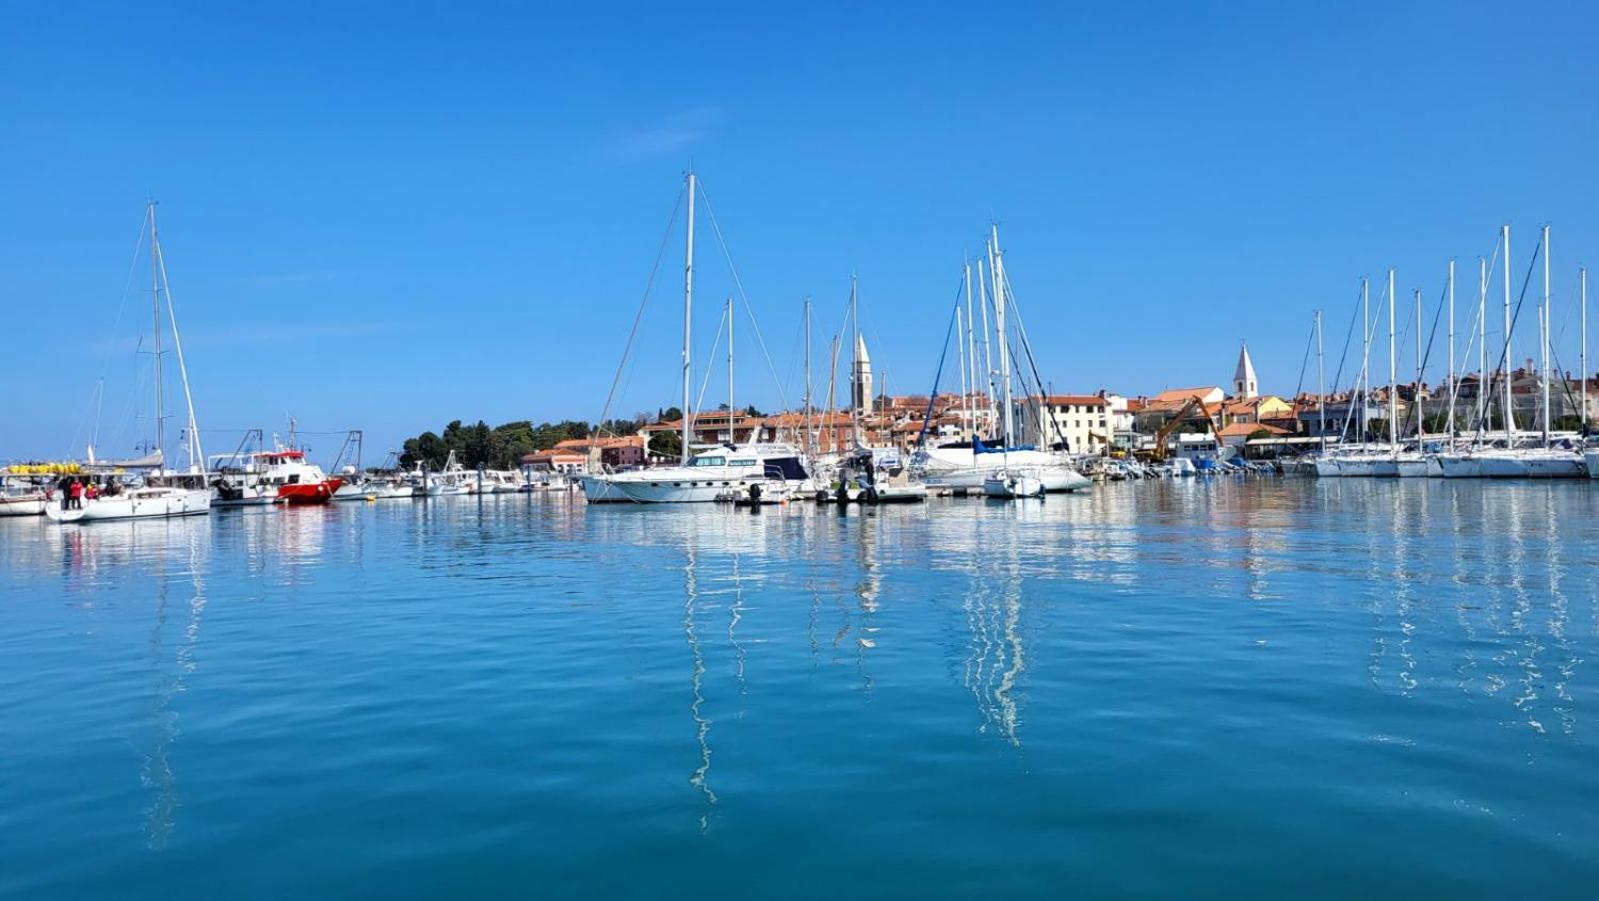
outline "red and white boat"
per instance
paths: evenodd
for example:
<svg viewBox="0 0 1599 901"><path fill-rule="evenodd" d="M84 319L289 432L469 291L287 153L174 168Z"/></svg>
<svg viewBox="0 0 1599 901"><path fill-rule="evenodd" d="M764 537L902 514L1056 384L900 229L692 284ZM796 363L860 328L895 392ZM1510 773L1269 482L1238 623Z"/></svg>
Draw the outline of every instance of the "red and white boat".
<svg viewBox="0 0 1599 901"><path fill-rule="evenodd" d="M318 465L306 461L303 450L281 449L251 454L249 463L242 472L229 473L214 480L212 484L217 496L214 503L219 506L263 505L273 503L300 504L320 504L329 502L345 481L342 477L328 476Z"/></svg>

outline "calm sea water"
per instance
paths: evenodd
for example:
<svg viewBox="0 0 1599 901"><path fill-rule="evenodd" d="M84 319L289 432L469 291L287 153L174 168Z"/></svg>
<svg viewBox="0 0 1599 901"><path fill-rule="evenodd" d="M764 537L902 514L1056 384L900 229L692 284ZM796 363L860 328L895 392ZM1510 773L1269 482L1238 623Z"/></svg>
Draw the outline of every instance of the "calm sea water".
<svg viewBox="0 0 1599 901"><path fill-rule="evenodd" d="M521 496L232 512L173 522L64 527L0 520L0 895L22 897L862 897L1131 895L1591 897L1599 880L1599 485L1259 480L1108 485L1091 494L1016 505L957 499L880 510L585 507L577 498Z"/></svg>

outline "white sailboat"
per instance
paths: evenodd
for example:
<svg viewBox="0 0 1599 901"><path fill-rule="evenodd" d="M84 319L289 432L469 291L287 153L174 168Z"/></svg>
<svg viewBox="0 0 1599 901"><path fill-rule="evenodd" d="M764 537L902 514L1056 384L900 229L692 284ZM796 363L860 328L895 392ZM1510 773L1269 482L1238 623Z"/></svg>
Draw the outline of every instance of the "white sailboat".
<svg viewBox="0 0 1599 901"><path fill-rule="evenodd" d="M212 492L202 468L205 459L200 443L200 435L157 228L155 202L147 204L146 224L150 248L154 351L155 431L153 465L144 477L143 486L72 503L65 498L54 498L46 505L45 515L54 522L67 523L169 517L209 513ZM163 385L164 358L162 314L163 298L182 385L187 415L184 436L189 468L183 472L174 472L166 466Z"/></svg>
<svg viewBox="0 0 1599 901"><path fill-rule="evenodd" d="M672 503L711 503L725 493L746 491L751 483L768 481L797 484L807 478L803 457L798 449L785 443L750 443L743 446L702 446L696 454L692 428L692 330L696 193L698 184L696 175L691 171L684 177L687 202L684 275L684 324L682 358L682 403L681 460L678 466L586 475L579 481L589 503L624 501L645 504ZM729 445L734 445L732 390L732 368L729 362ZM733 309L729 300L729 328L731 333Z"/></svg>
<svg viewBox="0 0 1599 901"><path fill-rule="evenodd" d="M1003 474L1012 470L1040 483L1048 493L1075 491L1090 488L1093 483L1075 469L1065 455L1053 451L1013 445L1014 399L1004 398L1004 415L991 417L1004 425L1005 436L998 447L986 447L978 437L976 410L967 412L973 439L959 444L919 448L912 465L929 487L964 492L987 491L987 483L993 479L997 488L1004 486ZM985 258L978 259L977 295L982 322L983 368L987 373L987 396L990 410L999 404L994 376L1007 385L1011 376L1007 326L999 314L1002 304L1010 312L1008 284L998 246L997 227L992 225ZM969 264L965 292L967 303L965 353L972 378L973 394L977 392L978 352L972 330L975 319L971 307L972 295ZM999 345L1000 370L993 369L988 330L990 294L995 312L995 330ZM1020 487L1031 489L1030 481Z"/></svg>
<svg viewBox="0 0 1599 901"><path fill-rule="evenodd" d="M982 485L984 494L990 498L1008 499L1042 497L1046 489L1036 469L1011 463L1008 447L1014 443L1014 417L1012 375L1008 348L1009 344L1006 326L1006 293L1004 285L1002 258L999 251L996 226L991 226L992 239L988 249L992 259L991 270L994 274L994 297L995 325L999 346L1001 392L1002 398L1002 467L985 477Z"/></svg>

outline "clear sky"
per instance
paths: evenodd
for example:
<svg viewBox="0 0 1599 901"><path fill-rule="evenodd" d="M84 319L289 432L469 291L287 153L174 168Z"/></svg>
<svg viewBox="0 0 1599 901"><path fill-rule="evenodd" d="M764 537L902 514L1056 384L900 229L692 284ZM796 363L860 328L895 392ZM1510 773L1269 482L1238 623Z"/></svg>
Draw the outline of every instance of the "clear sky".
<svg viewBox="0 0 1599 901"><path fill-rule="evenodd" d="M207 450L220 451L246 426L281 430L291 412L312 433L364 427L370 461L405 436L450 420L597 418L686 167L700 172L792 403L797 397L800 299L816 298L818 350L837 326L855 269L873 358L894 392L927 391L965 254L977 251L988 221L997 220L1043 376L1058 390L1136 393L1231 379L1239 339L1248 338L1265 391L1294 391L1314 308L1326 307L1329 356L1340 347L1360 276L1398 267L1401 298L1420 287L1435 302L1451 255L1463 261L1462 297L1475 297L1475 260L1510 221L1519 276L1542 222L1552 223L1561 360L1575 369L1575 270L1598 255L1599 9L1591 4L921 4L476 4L337 4L7 4L0 34L0 296L9 332L0 359L0 458L76 454L97 420L104 453L119 453L140 436L136 346L147 298L123 292L146 196L159 199L163 239ZM673 237L615 413L654 410L677 400L681 237ZM731 282L710 229L701 228L699 346L704 357ZM744 320L739 324L739 400L775 408L780 395Z"/></svg>

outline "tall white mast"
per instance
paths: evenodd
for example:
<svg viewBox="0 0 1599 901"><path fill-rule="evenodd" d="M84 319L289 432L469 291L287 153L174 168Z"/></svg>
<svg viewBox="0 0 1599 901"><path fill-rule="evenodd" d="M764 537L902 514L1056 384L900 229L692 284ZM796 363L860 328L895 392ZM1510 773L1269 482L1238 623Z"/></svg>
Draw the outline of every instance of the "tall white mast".
<svg viewBox="0 0 1599 901"><path fill-rule="evenodd" d="M978 260L978 276L979 298L982 315L983 357L986 388L985 392L988 399L990 416L995 412L994 372L989 335L990 325L988 313L989 309L989 301L986 285L985 264L983 259Z"/></svg>
<svg viewBox="0 0 1599 901"><path fill-rule="evenodd" d="M966 310L965 354L968 361L967 368L970 374L969 392L964 400L967 411L967 421L973 437L977 434L975 407L971 395L976 392L978 380L977 376L974 332L971 269L970 260L963 263Z"/></svg>
<svg viewBox="0 0 1599 901"><path fill-rule="evenodd" d="M1503 353L1504 367L1504 375L1502 392L1504 421L1507 446L1513 441L1515 426L1511 379L1511 346L1513 326L1511 314L1511 282L1510 227L1506 223L1502 228L1502 240L1504 251L1503 289L1504 349Z"/></svg>
<svg viewBox="0 0 1599 901"><path fill-rule="evenodd" d="M996 226L991 226L991 241L989 250L992 257L990 273L993 280L996 338L999 345L1000 375L1002 386L1004 446L1008 448L1013 442L1013 430L1012 385L1006 326L1006 293L1004 288L1002 255L999 249Z"/></svg>
<svg viewBox="0 0 1599 901"><path fill-rule="evenodd" d="M1479 292L1478 333L1477 339L1479 361L1477 393L1477 419L1479 424L1479 435L1488 428L1487 418L1488 398L1491 383L1486 368L1486 299L1488 288L1487 258L1479 257Z"/></svg>
<svg viewBox="0 0 1599 901"><path fill-rule="evenodd" d="M1388 272L1389 343L1390 382L1389 391L1389 412L1388 421L1389 443L1392 448L1397 448L1398 441L1397 406L1397 366L1395 336L1396 312L1395 277L1394 269L1390 268Z"/></svg>
<svg viewBox="0 0 1599 901"><path fill-rule="evenodd" d="M187 414L186 449L190 471L194 472L204 468L204 458L182 345L164 259L154 227L154 204L151 208L152 242L156 257L173 335L173 344L179 367Z"/></svg>
<svg viewBox="0 0 1599 901"><path fill-rule="evenodd" d="M1322 312L1319 308L1315 314L1318 367L1317 371L1318 383L1318 425L1321 447L1325 451L1326 441L1325 391L1323 345Z"/></svg>
<svg viewBox="0 0 1599 901"><path fill-rule="evenodd" d="M804 350L805 384L804 407L805 446L808 459L814 460L816 453L813 425L813 414L811 348L812 334L811 298L807 297L804 301Z"/></svg>
<svg viewBox="0 0 1599 901"><path fill-rule="evenodd" d="M728 322L728 340L727 363L729 435L730 444L736 445L736 411L734 401L734 313L732 297L727 297L726 306Z"/></svg>
<svg viewBox="0 0 1599 901"><path fill-rule="evenodd" d="M162 470L166 469L164 446L165 421L163 387L163 363L159 267L159 256L156 223L155 202L150 200L147 204L147 213L150 236L150 259L151 275L155 404L155 448Z"/></svg>
<svg viewBox="0 0 1599 901"><path fill-rule="evenodd" d="M1587 386L1589 377L1587 355L1587 268L1583 267L1579 270L1580 290L1580 401L1580 411L1581 433L1586 436L1588 428Z"/></svg>
<svg viewBox="0 0 1599 901"><path fill-rule="evenodd" d="M861 377L861 369L859 356L860 338L858 315L858 279L853 271L851 277L850 306L850 316L852 324L851 387L851 413L852 439L856 448L863 446L860 431L859 414L865 406L865 399L862 395L865 387Z"/></svg>
<svg viewBox="0 0 1599 901"><path fill-rule="evenodd" d="M1455 345L1455 259L1450 259L1448 268L1447 289L1448 315L1448 358L1449 402L1446 434L1452 437L1455 430L1455 413L1458 383L1456 372Z"/></svg>
<svg viewBox="0 0 1599 901"><path fill-rule="evenodd" d="M696 182L695 174L691 170L687 175L687 226L685 252L684 304L684 335L682 355L682 409L681 460L686 465L690 459L692 430L690 425L692 365L691 343L692 339L692 308L694 241L694 225Z"/></svg>
<svg viewBox="0 0 1599 901"><path fill-rule="evenodd" d="M963 311L958 303L955 312L955 328L956 340L959 346L957 355L959 364L961 395L962 400L959 409L965 409L968 386L966 364L966 357L964 352ZM932 400L936 404L936 395Z"/></svg>
<svg viewBox="0 0 1599 901"><path fill-rule="evenodd" d="M1551 427L1551 404L1550 385L1551 377L1549 343L1549 337L1552 326L1551 313L1551 304L1550 227L1546 225L1542 228L1543 260L1543 279L1544 285L1540 335L1540 367L1542 371L1542 435L1545 447L1549 446Z"/></svg>
<svg viewBox="0 0 1599 901"><path fill-rule="evenodd" d="M1358 429L1360 442L1363 446L1368 439L1366 414L1369 406L1370 377L1369 364L1371 329L1369 321L1369 278L1363 277L1361 281L1363 337L1363 360L1360 375L1359 401L1360 405Z"/></svg>
<svg viewBox="0 0 1599 901"><path fill-rule="evenodd" d="M1415 308L1416 374L1413 390L1413 400L1416 406L1416 437L1418 454L1422 451L1422 438L1424 430L1424 408L1421 397L1422 376L1422 348L1421 325L1423 309L1422 292L1417 288L1414 293Z"/></svg>

